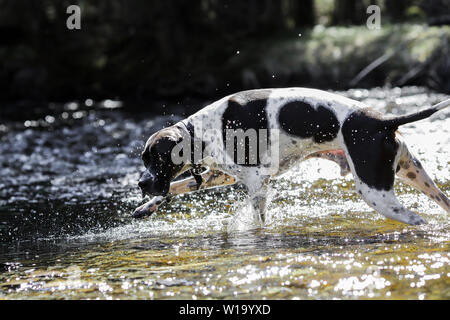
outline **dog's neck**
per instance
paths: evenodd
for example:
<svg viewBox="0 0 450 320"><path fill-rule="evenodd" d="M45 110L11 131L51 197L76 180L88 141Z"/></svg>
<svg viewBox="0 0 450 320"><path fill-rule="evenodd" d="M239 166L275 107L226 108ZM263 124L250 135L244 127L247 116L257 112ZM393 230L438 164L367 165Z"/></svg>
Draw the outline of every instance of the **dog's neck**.
<svg viewBox="0 0 450 320"><path fill-rule="evenodd" d="M194 130L194 126L190 123L185 120L182 120L175 125L181 130L182 136L190 138L191 144L191 157L189 157L189 161L187 164L191 169L200 170L201 164L205 158L204 152L204 142L199 138L195 136ZM197 158L194 159L194 153L196 153ZM203 148L199 151L194 148Z"/></svg>

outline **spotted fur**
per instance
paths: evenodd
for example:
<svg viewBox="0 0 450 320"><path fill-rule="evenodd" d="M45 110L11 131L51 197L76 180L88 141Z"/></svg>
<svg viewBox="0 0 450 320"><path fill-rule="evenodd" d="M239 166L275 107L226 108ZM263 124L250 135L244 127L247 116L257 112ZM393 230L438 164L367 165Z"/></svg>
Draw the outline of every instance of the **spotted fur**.
<svg viewBox="0 0 450 320"><path fill-rule="evenodd" d="M159 195L136 210L135 216L143 216L151 213L169 196L202 189L232 184L239 181L246 185L256 214L255 218L260 222L264 222L267 186L269 179L285 172L296 162L313 157L325 158L336 162L341 168L341 174L353 173L358 194L376 211L391 219L414 225L425 223L424 219L404 207L396 198L393 189L395 175L423 192L450 213L449 201L428 176L417 158L409 152L403 138L396 133L398 126L425 118L450 105L450 99L425 110L409 115L388 118L357 101L324 91L305 88L288 88L284 89L266 89L243 91L223 98L207 106L174 126L164 129L152 136L146 144L143 159L147 169L139 183L144 193ZM256 161L251 161L250 152L245 153L245 163L238 163L236 152L237 142L233 140L228 141L224 132L228 129L254 130L259 133L261 129L279 133L275 138L270 135L268 144L280 146L275 154L266 149L261 157L273 160L276 154L279 165L276 171L269 173L265 170L267 165L261 158L259 152ZM191 139L191 143L202 150L200 159L194 160L192 155L185 163L176 166L170 163L166 156L180 136L187 136ZM209 167L215 175L196 180L192 178L169 183L177 176L195 166ZM227 143L232 143L231 153L227 148ZM244 140L247 151L251 146Z"/></svg>

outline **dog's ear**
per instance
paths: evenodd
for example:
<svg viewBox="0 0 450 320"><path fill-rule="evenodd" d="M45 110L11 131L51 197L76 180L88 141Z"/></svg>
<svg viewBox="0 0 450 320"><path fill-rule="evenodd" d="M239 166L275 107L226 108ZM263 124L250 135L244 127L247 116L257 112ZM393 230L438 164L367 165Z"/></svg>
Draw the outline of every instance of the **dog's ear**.
<svg viewBox="0 0 450 320"><path fill-rule="evenodd" d="M144 162L145 164L146 159L148 159L150 155L149 153L150 151L149 149L156 139L157 136L159 132L155 132L148 138L145 144L143 152L141 154L141 158Z"/></svg>
<svg viewBox="0 0 450 320"><path fill-rule="evenodd" d="M141 154L141 159L144 163L144 166L148 167L147 166L147 165L150 159L149 160L150 155L149 150L149 146L148 142L147 142L142 153Z"/></svg>

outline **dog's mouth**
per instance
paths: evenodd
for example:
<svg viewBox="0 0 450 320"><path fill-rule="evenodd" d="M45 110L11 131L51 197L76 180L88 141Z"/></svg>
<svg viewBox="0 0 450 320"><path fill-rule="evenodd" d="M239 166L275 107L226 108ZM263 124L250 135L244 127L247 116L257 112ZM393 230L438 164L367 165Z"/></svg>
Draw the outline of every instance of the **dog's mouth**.
<svg viewBox="0 0 450 320"><path fill-rule="evenodd" d="M154 190L148 190L142 189L142 197L144 198L147 196L151 197L149 198L158 197L167 197L169 194L169 189L167 188L162 189L164 190L158 190L152 189Z"/></svg>

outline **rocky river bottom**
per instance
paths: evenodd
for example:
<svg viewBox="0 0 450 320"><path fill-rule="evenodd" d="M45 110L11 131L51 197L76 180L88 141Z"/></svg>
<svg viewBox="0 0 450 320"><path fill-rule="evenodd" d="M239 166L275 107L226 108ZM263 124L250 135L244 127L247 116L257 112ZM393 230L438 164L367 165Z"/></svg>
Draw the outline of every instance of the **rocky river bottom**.
<svg viewBox="0 0 450 320"><path fill-rule="evenodd" d="M133 220L130 213L143 201L137 182L143 168L139 155L148 136L168 123L182 119L174 114L155 117L125 113L114 100L96 104L86 100L85 104L69 103L54 108L55 112L40 119L21 122L0 120L0 299L450 299L450 222L448 214L423 194L400 182L396 182L395 189L400 201L427 220L427 225L415 227L388 220L368 207L356 193L352 176L340 177L338 165L322 159L311 159L303 162L271 184L268 220L264 228L251 227L243 187L230 187L180 196L161 207L157 214L143 220ZM399 128L409 146L442 191L450 195L450 110L446 109L426 120ZM450 97L418 87L355 89L339 93L364 102L387 115L414 112Z"/></svg>

